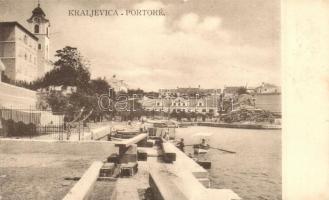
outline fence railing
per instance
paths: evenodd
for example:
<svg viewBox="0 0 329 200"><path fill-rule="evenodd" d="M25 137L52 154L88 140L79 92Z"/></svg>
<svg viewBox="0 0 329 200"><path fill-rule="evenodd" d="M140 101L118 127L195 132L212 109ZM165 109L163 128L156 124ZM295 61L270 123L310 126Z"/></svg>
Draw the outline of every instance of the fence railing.
<svg viewBox="0 0 329 200"><path fill-rule="evenodd" d="M87 129L82 122L68 123L64 122L64 116L60 114L55 114L49 111L44 110L40 110L28 108L8 108L0 107L0 137L30 137L44 139L48 139L69 140L71 136L77 137L78 141Z"/></svg>

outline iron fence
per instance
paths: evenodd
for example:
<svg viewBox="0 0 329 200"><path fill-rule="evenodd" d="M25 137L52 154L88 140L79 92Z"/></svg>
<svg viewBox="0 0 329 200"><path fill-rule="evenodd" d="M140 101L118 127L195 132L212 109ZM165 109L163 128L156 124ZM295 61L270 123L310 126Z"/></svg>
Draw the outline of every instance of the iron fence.
<svg viewBox="0 0 329 200"><path fill-rule="evenodd" d="M39 139L73 140L81 140L83 137L86 131L90 131L85 122L85 119L81 121L72 122L72 123L64 121L64 116L60 113L53 113L47 110L41 110L29 108L6 108L0 107L0 137L14 137L23 138L27 137Z"/></svg>

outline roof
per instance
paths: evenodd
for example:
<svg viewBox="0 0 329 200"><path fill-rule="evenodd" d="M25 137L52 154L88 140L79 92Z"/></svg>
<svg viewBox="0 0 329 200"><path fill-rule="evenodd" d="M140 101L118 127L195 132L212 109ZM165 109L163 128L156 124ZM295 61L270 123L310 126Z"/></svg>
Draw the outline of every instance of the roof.
<svg viewBox="0 0 329 200"><path fill-rule="evenodd" d="M2 61L1 60L0 58L0 71L5 71L5 67Z"/></svg>
<svg viewBox="0 0 329 200"><path fill-rule="evenodd" d="M40 6L40 4L38 4L38 8L37 6L32 12L32 16L26 21L31 22L33 18L33 17L37 16L41 17L42 20L46 22L49 22L49 20L45 18L46 14L45 13Z"/></svg>
<svg viewBox="0 0 329 200"><path fill-rule="evenodd" d="M157 102L162 102L162 105L159 107L185 107L183 106L172 106L172 103L178 102L180 101L184 103L188 103L190 105L186 107L197 107L198 103L200 102L204 105L200 107L205 107L203 106L211 107L217 107L218 105L218 99L217 99L214 97L209 97L197 99L193 98L185 99L181 97L179 97L175 99L147 99L141 100L142 105L145 107L155 107Z"/></svg>
<svg viewBox="0 0 329 200"><path fill-rule="evenodd" d="M0 22L0 25L16 26L18 27L31 37L35 40L38 41L38 38L32 33L19 23L16 21L12 21L14 22Z"/></svg>
<svg viewBox="0 0 329 200"><path fill-rule="evenodd" d="M196 88L178 88L174 89L159 89L159 92L165 92L182 93L204 93L215 92L219 92L222 90L220 89L212 89Z"/></svg>
<svg viewBox="0 0 329 200"><path fill-rule="evenodd" d="M35 15L39 15L46 16L44 12L40 6L40 4L38 4L38 7L37 7L31 12Z"/></svg>

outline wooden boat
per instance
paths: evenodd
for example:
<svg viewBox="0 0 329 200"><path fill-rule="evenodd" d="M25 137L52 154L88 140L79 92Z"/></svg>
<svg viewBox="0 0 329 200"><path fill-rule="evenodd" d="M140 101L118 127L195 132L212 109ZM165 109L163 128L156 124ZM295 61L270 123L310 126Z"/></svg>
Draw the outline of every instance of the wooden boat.
<svg viewBox="0 0 329 200"><path fill-rule="evenodd" d="M110 139L116 141L120 141L132 138L141 133L139 130L118 130L113 133L115 134L111 134L111 135Z"/></svg>
<svg viewBox="0 0 329 200"><path fill-rule="evenodd" d="M210 148L209 144L210 136L213 134L211 133L197 133L191 136L195 139L198 140L198 143L193 145L194 153L195 154L204 154L208 153L208 152Z"/></svg>
<svg viewBox="0 0 329 200"><path fill-rule="evenodd" d="M199 144L195 144L194 146L193 144L194 154L204 154L208 153L209 149L210 149L209 145L204 145L206 146Z"/></svg>

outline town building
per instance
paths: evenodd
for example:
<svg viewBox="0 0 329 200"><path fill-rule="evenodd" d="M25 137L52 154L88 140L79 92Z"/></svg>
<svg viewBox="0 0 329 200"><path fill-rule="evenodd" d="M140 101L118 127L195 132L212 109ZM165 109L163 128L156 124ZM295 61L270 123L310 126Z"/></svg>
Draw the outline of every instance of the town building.
<svg viewBox="0 0 329 200"><path fill-rule="evenodd" d="M281 92L281 88L277 86L272 84L266 83L263 82L261 86L260 86L255 89L257 94L280 94Z"/></svg>
<svg viewBox="0 0 329 200"><path fill-rule="evenodd" d="M0 22L0 59L5 66L5 75L12 80L20 80L30 82L44 75L47 71L51 70L53 65L49 60L49 26L50 28L49 20L45 18L45 14L38 3L38 7L32 11L32 16L27 21L31 30L29 30L19 23L15 21L11 22Z"/></svg>
<svg viewBox="0 0 329 200"><path fill-rule="evenodd" d="M53 92L55 93L59 93L65 96L68 96L73 94L77 92L77 87L75 86L66 86L62 85L58 86L52 85L45 88L41 88L37 90L39 91L37 92L45 94L49 94Z"/></svg>
<svg viewBox="0 0 329 200"><path fill-rule="evenodd" d="M110 89L112 89L116 92L127 92L128 90L128 85L123 81L125 80L121 80L116 77L116 75L113 75L111 79L108 80L108 82L111 87Z"/></svg>
<svg viewBox="0 0 329 200"><path fill-rule="evenodd" d="M247 86L246 91L248 94L252 94L252 95L256 93L256 87L248 87Z"/></svg>
<svg viewBox="0 0 329 200"><path fill-rule="evenodd" d="M0 22L0 58L3 63L5 67L5 75L12 80L22 80L30 82L37 78L37 52L38 38L17 22Z"/></svg>
<svg viewBox="0 0 329 200"><path fill-rule="evenodd" d="M30 32L32 32L38 39L38 54L37 59L38 73L37 77L42 77L46 72L50 71L53 67L53 65L49 59L50 39L49 41L50 27L50 23L48 19L46 19L46 15L40 6L40 4L38 4L38 5L32 12L32 16L27 20L29 27Z"/></svg>
<svg viewBox="0 0 329 200"><path fill-rule="evenodd" d="M217 116L219 109L220 111L220 106L219 97L217 96L207 96L209 97L199 98L185 98L181 97L173 98L159 98L155 99L145 98L144 99L140 101L144 110L149 111L170 112L188 112L201 113L205 114L208 113L212 113Z"/></svg>
<svg viewBox="0 0 329 200"><path fill-rule="evenodd" d="M192 87L184 88L179 88L179 87L175 89L159 89L159 95L163 97L171 97L186 96L190 97L205 96L209 96L218 95L221 93L221 89L204 89L199 87L197 88L190 88Z"/></svg>

